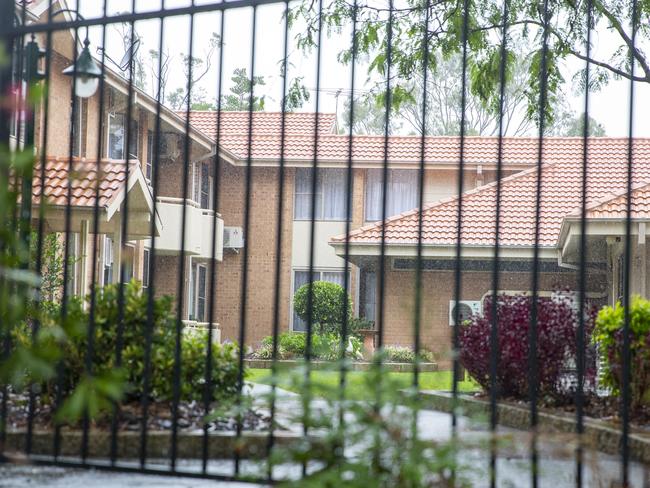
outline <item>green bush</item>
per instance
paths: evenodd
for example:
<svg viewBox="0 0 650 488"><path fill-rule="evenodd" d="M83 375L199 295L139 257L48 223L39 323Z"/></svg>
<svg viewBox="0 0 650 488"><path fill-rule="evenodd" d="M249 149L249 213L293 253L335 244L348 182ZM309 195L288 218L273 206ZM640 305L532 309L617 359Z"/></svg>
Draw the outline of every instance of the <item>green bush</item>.
<svg viewBox="0 0 650 488"><path fill-rule="evenodd" d="M631 301L629 316L630 346L631 365L630 378L631 406L634 411L641 406L650 403L650 301L634 295ZM602 385L611 389L614 395L620 395L621 387L623 383L623 330L625 318L625 308L618 301L614 307L608 306L602 308L597 315L596 324L593 335L593 341L599 351L603 366Z"/></svg>
<svg viewBox="0 0 650 488"><path fill-rule="evenodd" d="M346 295L344 288L337 284L323 281L316 281L302 286L296 291L294 298L294 310L301 319L305 321L309 320L308 313L309 307L311 304L311 321L320 333L334 332L340 334L344 315L344 306L347 307L347 316L352 318L352 306L350 297ZM310 288L312 297L310 302Z"/></svg>
<svg viewBox="0 0 650 488"><path fill-rule="evenodd" d="M124 285L124 300L122 366L129 386L126 399L137 400L143 393L143 382L147 319L147 294L143 293L139 283L134 281ZM176 316L172 309L172 301L170 296L154 299L153 328L151 338L150 396L155 400L168 401L172 399L173 391L172 381L176 338ZM118 285L109 285L97 291L95 306L95 328L93 354L93 374L101 374L115 369L115 353L117 341L117 325L119 320ZM207 331L193 331L182 335L181 344L181 401L201 400L204 394L207 341ZM212 372L213 400L226 400L235 396L237 389L237 346L230 344L212 344ZM73 336L65 354L64 367L64 387L68 392L78 383L84 372L87 349L87 330L82 330ZM78 322L88 324L89 319L80 300L72 300L69 309L69 315L84 317Z"/></svg>
<svg viewBox="0 0 650 488"><path fill-rule="evenodd" d="M341 336L335 333L327 333L325 334L314 334L312 337L312 347L311 351L313 359L328 360L336 360L340 358ZM298 332L284 332L278 335L278 359L295 359L304 358L306 351L306 334ZM254 357L260 359L272 359L273 336L266 336L262 341L262 345L254 352ZM347 357L356 358L360 357L362 348L361 340L355 336L351 336L348 341L346 352Z"/></svg>

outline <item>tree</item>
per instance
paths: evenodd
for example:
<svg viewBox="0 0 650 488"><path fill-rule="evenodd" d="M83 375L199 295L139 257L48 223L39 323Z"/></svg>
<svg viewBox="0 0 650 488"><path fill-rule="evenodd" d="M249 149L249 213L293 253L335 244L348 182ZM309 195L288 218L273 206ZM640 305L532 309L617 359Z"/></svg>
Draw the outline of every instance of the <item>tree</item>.
<svg viewBox="0 0 650 488"><path fill-rule="evenodd" d="M263 86L266 84L263 76L255 76L252 80L248 77L246 68L236 68L233 72L231 79L233 86L229 89L230 93L222 96L221 105L221 110L226 111L248 111L250 106L251 98L251 89L257 86ZM252 111L260 111L264 109L265 100L265 96L257 96L253 94L252 99Z"/></svg>
<svg viewBox="0 0 650 488"><path fill-rule="evenodd" d="M167 99L170 105L176 110L182 110L186 109L189 94L191 96L190 109L196 109L194 105L203 106L207 103L205 91L199 85L200 81L210 72L212 65L212 58L217 48L222 46L221 38L219 34L213 32L207 42L208 47L200 57L182 54L182 60L184 68L185 78L187 82L185 87L177 87Z"/></svg>
<svg viewBox="0 0 650 488"><path fill-rule="evenodd" d="M623 78L648 83L650 79L650 66L641 45L650 38L650 2L639 2L634 20L637 36L633 43L631 2L616 0L593 0L593 21L589 26L585 0L557 0L540 4L526 0L509 0L509 16L503 22L503 0L462 1L454 0L406 0L397 6L392 2L386 5L373 2L352 4L351 0L331 0L323 5L322 10L314 8L312 0L304 0L289 13L292 25L303 25L297 36L297 46L303 50L315 47L320 25L326 32L339 31L354 19L357 27L355 43L338 54L341 62L351 62L355 48L356 55L369 57L369 75L385 79L390 72L389 102L392 107L398 110L408 92L402 80L411 80L426 68L433 77L439 72L438 57L427 53L437 53L446 58L462 54L466 38L467 52L467 77L469 90L493 110L498 110L501 50L504 22L508 29L506 82L512 82L513 46L523 45L525 58L530 62L525 82L527 103L526 117L537 122L541 87L546 86L545 120L551 122L564 79L560 67L562 62L571 58L580 63L588 59L591 63L590 89L597 89L612 78ZM611 50L600 49L587 52L585 42L587 31L591 26L610 30L615 43ZM585 87L585 69L578 71L575 81ZM541 66L545 66L545 76L540 76ZM392 40L389 51L388 38ZM547 49L543 49L545 38Z"/></svg>
<svg viewBox="0 0 650 488"><path fill-rule="evenodd" d="M550 135L580 137L584 136L584 123L585 113L577 115L575 114L570 114L570 116L556 121L549 134ZM606 132L604 126L593 118L594 117L588 116L588 135L598 137L606 136Z"/></svg>
<svg viewBox="0 0 650 488"><path fill-rule="evenodd" d="M385 134L385 107L380 104L373 96L365 94L359 97L355 97L353 108L352 134L368 135ZM349 97L344 101L341 122L341 127L340 132L346 134L350 134L350 120L351 100ZM389 135L397 133L402 126L397 120L397 117L390 117L389 122Z"/></svg>

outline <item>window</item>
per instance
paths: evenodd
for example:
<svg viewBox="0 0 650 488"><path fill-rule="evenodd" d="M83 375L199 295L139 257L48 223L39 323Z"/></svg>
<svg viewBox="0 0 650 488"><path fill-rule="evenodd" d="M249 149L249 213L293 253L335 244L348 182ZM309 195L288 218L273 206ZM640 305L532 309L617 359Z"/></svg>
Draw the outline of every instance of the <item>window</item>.
<svg viewBox="0 0 650 488"><path fill-rule="evenodd" d="M318 169L317 174L315 201L315 220L343 221L347 220L347 173L345 169L328 169ZM312 191L312 178L313 170L309 168L299 168L296 172L295 195L295 209L294 216L295 220L311 220L312 216L311 205L314 198Z"/></svg>
<svg viewBox="0 0 650 488"><path fill-rule="evenodd" d="M78 294L79 270L79 261L80 257L79 244L79 237L77 233L69 233L68 244L69 248L68 269L69 277L67 283L67 290L68 296L72 296Z"/></svg>
<svg viewBox="0 0 650 488"><path fill-rule="evenodd" d="M202 163L194 163L192 166L192 200L199 204L202 209L210 209L212 202L212 177L209 173L209 165Z"/></svg>
<svg viewBox="0 0 650 488"><path fill-rule="evenodd" d="M147 130L147 155L145 163L145 176L148 181L151 182L152 178L153 159L154 155L153 153L154 149L154 134L152 130Z"/></svg>
<svg viewBox="0 0 650 488"><path fill-rule="evenodd" d="M344 286L345 272L343 271L314 271L312 277L312 281L324 281L338 284L343 287ZM309 271L294 271L294 287L293 294L302 286L309 283ZM293 331L306 331L307 327L306 322L299 318L295 311L293 314Z"/></svg>
<svg viewBox="0 0 650 488"><path fill-rule="evenodd" d="M84 99L77 97L74 104L74 108L71 119L72 119L72 126L73 150L72 155L80 158L83 154L83 149L84 129L83 125L84 111Z"/></svg>
<svg viewBox="0 0 650 488"><path fill-rule="evenodd" d="M124 114L120 113L108 113L108 158L120 160L125 159L126 135L126 118ZM129 142L129 158L138 158L139 155L138 151L139 143L138 136L139 132L138 128L138 124L136 120L132 120L130 128L131 132L131 136Z"/></svg>
<svg viewBox="0 0 650 488"><path fill-rule="evenodd" d="M123 272L124 282L129 282L134 276L135 248L131 245L125 245L122 251Z"/></svg>
<svg viewBox="0 0 650 488"><path fill-rule="evenodd" d="M376 290L377 284L376 273L373 271L365 270L361 270L360 276L359 295L359 313L361 317L371 321L375 321L376 301Z"/></svg>
<svg viewBox="0 0 650 488"><path fill-rule="evenodd" d="M189 293L189 298L188 302L190 305L189 319L199 322L206 322L206 302L207 292L206 288L207 282L207 267L202 264L197 264L192 267L190 280Z"/></svg>
<svg viewBox="0 0 650 488"><path fill-rule="evenodd" d="M111 238L106 235L104 239L103 250L103 284L106 285L112 283L113 279L113 242Z"/></svg>
<svg viewBox="0 0 650 488"><path fill-rule="evenodd" d="M149 288L150 272L150 249L145 248L143 254L143 264L142 287L144 288Z"/></svg>
<svg viewBox="0 0 650 488"><path fill-rule="evenodd" d="M387 218L417 207L419 201L418 182L418 170L389 170L388 175L388 181L386 187L387 191L386 214ZM383 169L372 169L367 171L365 202L365 221L377 221L382 219L383 191Z"/></svg>

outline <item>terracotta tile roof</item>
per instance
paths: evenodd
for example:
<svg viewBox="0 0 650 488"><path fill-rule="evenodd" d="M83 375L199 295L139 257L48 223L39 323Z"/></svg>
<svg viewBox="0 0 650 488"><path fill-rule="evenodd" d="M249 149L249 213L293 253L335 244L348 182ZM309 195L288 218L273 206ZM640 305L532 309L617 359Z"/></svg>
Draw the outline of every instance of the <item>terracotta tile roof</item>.
<svg viewBox="0 0 650 488"><path fill-rule="evenodd" d="M599 201L595 202L587 208L587 217L591 219L625 219L627 216L627 188L618 195L609 195ZM631 198L632 203L631 210L631 217L635 219L650 218L650 183L642 183L632 189ZM579 213L573 216L579 217Z"/></svg>
<svg viewBox="0 0 650 488"><path fill-rule="evenodd" d="M125 178L125 161L105 160L100 161L101 171L99 179L97 172L97 162L74 158L72 165L73 172L71 205L75 207L93 207L95 202L96 185L99 181L99 207L107 207L124 186ZM69 162L68 158L60 158L48 157L46 161L46 173L44 189L47 204L57 206L65 206L68 201L68 172ZM40 165L37 165L34 171L33 188L33 204L39 204L41 195L41 172ZM132 161L130 171L140 171L138 161Z"/></svg>
<svg viewBox="0 0 650 488"><path fill-rule="evenodd" d="M460 139L456 137L438 137L432 136L425 139L425 161L429 164L443 164L458 165L460 151ZM537 163L538 138L504 138L503 161L505 165L533 166ZM388 142L388 159L391 164L419 164L421 151L421 138L417 136L390 136ZM497 157L498 139L494 137L466 137L465 162L469 164L480 164L495 165ZM546 139L544 150L546 163L582 158L582 138L557 137ZM353 137L352 152L353 159L356 164L383 162L385 147L383 136L366 136L361 135ZM347 162L349 147L349 136L332 134L318 137L318 157L320 161ZM590 143L592 160L605 161L613 157L625 157L627 149L627 140L623 138L593 138ZM314 151L314 136L310 135L288 135L285 139L285 159L290 160L308 161L313 159ZM256 160L277 160L280 156L280 138L276 135L255 135L252 140L251 157ZM221 140L222 147L241 160L248 158L248 138L237 135L225 135ZM640 139L638 143L640 152L650 157L650 139Z"/></svg>
<svg viewBox="0 0 650 488"><path fill-rule="evenodd" d="M281 132L282 112L253 112L253 129L255 137L266 135L274 135L279 136ZM301 134L314 135L317 117L315 113L293 112L285 114L285 134ZM221 114L221 125L220 129L222 135L236 135L245 136L247 141L249 117L249 112L222 112ZM218 111L191 111L190 116L190 124L205 134L216 138ZM319 113L318 118L318 134L328 134L334 131L336 120L336 113ZM176 112L181 117L185 117L186 112Z"/></svg>
<svg viewBox="0 0 650 488"><path fill-rule="evenodd" d="M582 159L569 153L562 158L554 157L555 162L545 163L542 168L541 214L539 242L541 246L553 246L557 241L563 218L580 213L582 183ZM620 217L625 212L620 200L627 188L627 156L623 148L625 140L593 139L599 143L589 145L588 183L587 202L594 216L614 214ZM531 168L502 180L500 246L533 246L534 239L537 169ZM496 183L492 183L463 194L462 203L462 244L472 246L494 246L496 203ZM426 207L423 211L423 242L428 245L450 246L456 243L458 196ZM633 184L638 188L634 196L635 211L645 215L650 209L650 163L649 140L639 139L634 142ZM389 219L385 223L386 244L417 244L419 211L414 210ZM383 226L379 223L360 228L350 233L350 243L380 243ZM330 239L333 243L344 241L345 235ZM547 150L542 160L549 161L549 155Z"/></svg>

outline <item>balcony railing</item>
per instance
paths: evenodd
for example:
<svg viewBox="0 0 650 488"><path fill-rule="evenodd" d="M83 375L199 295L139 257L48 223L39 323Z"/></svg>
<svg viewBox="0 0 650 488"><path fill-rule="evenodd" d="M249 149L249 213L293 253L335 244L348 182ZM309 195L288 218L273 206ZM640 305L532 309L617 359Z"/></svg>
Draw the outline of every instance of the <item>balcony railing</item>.
<svg viewBox="0 0 650 488"><path fill-rule="evenodd" d="M223 256L223 220L218 213L215 221L214 210L204 209L192 200L187 200L185 208L186 213L184 250L187 255L209 259L212 255L213 224L216 220L215 260L221 261ZM156 240L156 249L159 254L179 254L182 248L181 243L182 228L183 202L182 198L160 197L157 200L157 210L162 223L161 235Z"/></svg>

